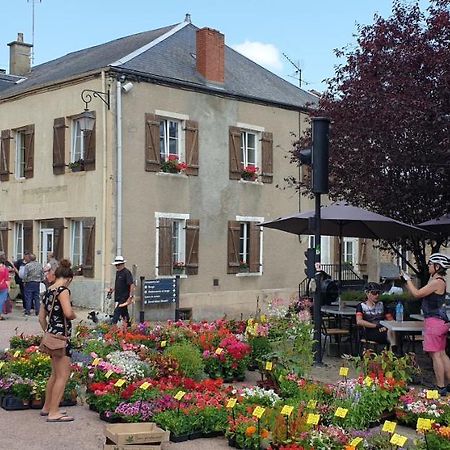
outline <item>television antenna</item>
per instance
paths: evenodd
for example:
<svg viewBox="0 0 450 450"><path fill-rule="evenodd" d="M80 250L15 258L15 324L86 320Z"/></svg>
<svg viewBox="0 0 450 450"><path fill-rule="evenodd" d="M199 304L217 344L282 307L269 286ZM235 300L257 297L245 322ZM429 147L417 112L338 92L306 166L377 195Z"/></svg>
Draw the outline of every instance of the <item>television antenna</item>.
<svg viewBox="0 0 450 450"><path fill-rule="evenodd" d="M36 2L42 3L42 0L27 0L27 2L32 4L32 43L33 47L31 49L31 64L33 64L34 60L34 53L35 27L35 6Z"/></svg>
<svg viewBox="0 0 450 450"><path fill-rule="evenodd" d="M298 79L298 85L300 89L302 86L302 71L300 67L300 62L297 63L297 64L292 61L285 53L282 53L282 54L295 69L295 74L293 77Z"/></svg>

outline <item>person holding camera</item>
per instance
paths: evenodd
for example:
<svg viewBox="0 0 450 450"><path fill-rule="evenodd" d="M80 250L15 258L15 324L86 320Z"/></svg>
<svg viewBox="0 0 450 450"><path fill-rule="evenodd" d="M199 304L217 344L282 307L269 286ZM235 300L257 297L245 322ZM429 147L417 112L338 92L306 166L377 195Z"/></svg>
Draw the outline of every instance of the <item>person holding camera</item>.
<svg viewBox="0 0 450 450"><path fill-rule="evenodd" d="M392 314L386 311L383 301L379 301L379 297L382 291L380 284L373 282L369 282L365 288L366 300L358 304L356 308L356 322L359 327L363 327L363 337L368 340L383 344L389 344L395 348L396 342L395 332L388 330L380 324L380 320L393 320Z"/></svg>
<svg viewBox="0 0 450 450"><path fill-rule="evenodd" d="M450 389L450 380L450 360L446 353L447 336L450 324L445 309L446 281L445 279L446 271L450 266L450 257L441 253L435 253L430 256L428 263L428 269L430 276L429 281L424 287L417 289L411 280L410 276L403 272L401 274L402 278L406 281L406 287L413 297L422 299L422 309L424 317L424 329L423 333L424 337L423 346L424 351L429 353L432 360L436 381L436 386L438 391L441 396L446 396Z"/></svg>

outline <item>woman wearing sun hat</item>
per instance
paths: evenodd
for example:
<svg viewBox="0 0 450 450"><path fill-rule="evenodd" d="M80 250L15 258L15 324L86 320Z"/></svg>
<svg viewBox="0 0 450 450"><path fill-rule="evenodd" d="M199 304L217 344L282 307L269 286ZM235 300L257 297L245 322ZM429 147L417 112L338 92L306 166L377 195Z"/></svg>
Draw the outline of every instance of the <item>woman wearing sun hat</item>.
<svg viewBox="0 0 450 450"><path fill-rule="evenodd" d="M446 386L446 382L450 384L450 360L446 353L447 336L450 324L444 307L446 291L446 283L445 279L446 271L450 266L450 257L441 253L435 253L430 256L428 263L428 268L430 276L429 282L424 287L417 289L412 282L410 276L404 273L401 274L406 283L406 287L413 297L422 299L422 310L424 314L424 340L423 345L424 351L428 352L432 358L437 388L441 396L445 396L450 390L450 385Z"/></svg>

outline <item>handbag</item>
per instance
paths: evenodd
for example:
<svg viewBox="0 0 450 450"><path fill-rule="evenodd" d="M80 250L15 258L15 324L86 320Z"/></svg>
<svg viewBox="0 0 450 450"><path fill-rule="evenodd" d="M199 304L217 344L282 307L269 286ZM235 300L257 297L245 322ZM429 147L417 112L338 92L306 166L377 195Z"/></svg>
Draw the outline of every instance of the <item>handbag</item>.
<svg viewBox="0 0 450 450"><path fill-rule="evenodd" d="M8 296L7 300L4 302L2 310L2 314L9 314L12 312L13 308L13 303L9 296Z"/></svg>
<svg viewBox="0 0 450 450"><path fill-rule="evenodd" d="M64 321L64 335L58 335L45 331L39 347L40 352L45 353L50 356L61 357L66 355L66 347L68 342L68 338L66 335L66 319L63 313ZM52 305L49 316L49 323L51 318L53 311L54 306L57 295L53 295Z"/></svg>

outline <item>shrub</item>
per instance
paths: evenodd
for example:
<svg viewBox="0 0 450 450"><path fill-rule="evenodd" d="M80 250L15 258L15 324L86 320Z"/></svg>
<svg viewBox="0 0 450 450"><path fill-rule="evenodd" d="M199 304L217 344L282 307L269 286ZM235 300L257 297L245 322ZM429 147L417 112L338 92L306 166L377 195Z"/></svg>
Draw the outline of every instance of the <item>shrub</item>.
<svg viewBox="0 0 450 450"><path fill-rule="evenodd" d="M187 342L181 342L169 347L166 351L167 355L177 360L179 365L179 370L187 377L199 380L204 375L204 364L202 356L199 349L195 346Z"/></svg>

